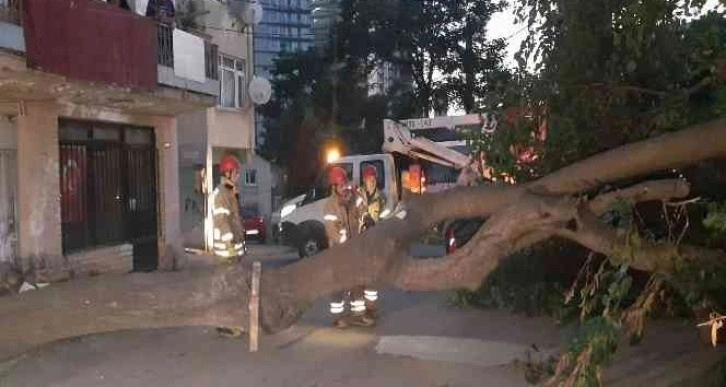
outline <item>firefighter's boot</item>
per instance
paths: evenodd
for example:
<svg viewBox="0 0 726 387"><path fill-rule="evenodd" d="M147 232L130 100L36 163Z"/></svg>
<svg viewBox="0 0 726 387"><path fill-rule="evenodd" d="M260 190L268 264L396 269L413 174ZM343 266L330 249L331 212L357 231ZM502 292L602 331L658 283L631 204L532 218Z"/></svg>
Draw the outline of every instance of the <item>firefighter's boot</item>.
<svg viewBox="0 0 726 387"><path fill-rule="evenodd" d="M365 312L366 316L374 320L376 320L378 316L378 308L377 306L378 294L377 290L367 289L364 292Z"/></svg>
<svg viewBox="0 0 726 387"><path fill-rule="evenodd" d="M365 327L369 327L375 324L375 320L367 316L365 308L365 301L361 298L350 301L352 315L349 321L351 325Z"/></svg>
<svg viewBox="0 0 726 387"><path fill-rule="evenodd" d="M334 317L332 325L336 328L343 329L347 328L349 326L348 321L348 317L345 308L345 303L344 296L340 296L341 299L330 302L330 314Z"/></svg>

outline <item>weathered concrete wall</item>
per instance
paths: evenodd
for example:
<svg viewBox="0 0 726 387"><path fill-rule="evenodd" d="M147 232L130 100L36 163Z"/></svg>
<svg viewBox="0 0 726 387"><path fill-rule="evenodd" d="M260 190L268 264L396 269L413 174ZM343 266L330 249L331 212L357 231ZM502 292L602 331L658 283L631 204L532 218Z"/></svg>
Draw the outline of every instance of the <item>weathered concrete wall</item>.
<svg viewBox="0 0 726 387"><path fill-rule="evenodd" d="M158 186L160 230L159 243L160 252L159 265L159 270L174 270L185 265L185 256L182 244L182 237L180 225L179 166L179 147L177 135L177 119L173 117L152 117L156 135L156 143L158 155Z"/></svg>
<svg viewBox="0 0 726 387"><path fill-rule="evenodd" d="M183 243L185 247L204 248L204 195L194 190L197 182L197 174L200 168L206 168L208 140L207 112L206 110L177 117L177 127L179 147L179 171L180 218Z"/></svg>
<svg viewBox="0 0 726 387"><path fill-rule="evenodd" d="M0 149L17 149L17 131L16 124L10 119L6 117L0 116Z"/></svg>
<svg viewBox="0 0 726 387"><path fill-rule="evenodd" d="M18 255L25 270L30 269L30 264L43 280L58 280L68 268L62 254L62 246L60 208L58 125L58 106L53 103L27 102L21 108L17 118L18 170L19 178L18 193L18 216L19 220L18 235Z"/></svg>
<svg viewBox="0 0 726 387"><path fill-rule="evenodd" d="M253 149L254 140L254 122L253 109L248 109L210 108L208 111L209 135L209 142L212 147L218 147L244 149Z"/></svg>
<svg viewBox="0 0 726 387"><path fill-rule="evenodd" d="M243 205L256 205L260 212L265 218L267 224L269 225L272 211L272 185L273 181L270 162L256 155L252 155L249 159L243 166L242 175L240 179L240 187ZM257 185L249 185L245 183L245 172L248 170L256 170Z"/></svg>
<svg viewBox="0 0 726 387"><path fill-rule="evenodd" d="M75 254L71 254L66 257L69 263L70 268L76 276L92 276L102 274L124 274L133 271L133 247L130 243L117 246L105 247L85 251Z"/></svg>

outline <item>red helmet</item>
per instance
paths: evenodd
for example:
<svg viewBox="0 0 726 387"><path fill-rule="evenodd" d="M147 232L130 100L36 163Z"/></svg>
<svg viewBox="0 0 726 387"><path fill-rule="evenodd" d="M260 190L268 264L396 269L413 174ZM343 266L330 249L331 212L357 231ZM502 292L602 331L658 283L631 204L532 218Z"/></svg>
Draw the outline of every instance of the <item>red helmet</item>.
<svg viewBox="0 0 726 387"><path fill-rule="evenodd" d="M346 184L348 180L347 173L341 166L335 166L330 169L328 177L330 185L342 185Z"/></svg>
<svg viewBox="0 0 726 387"><path fill-rule="evenodd" d="M219 171L223 174L227 172L239 171L241 166L237 158L232 155L228 154L223 156L219 164Z"/></svg>
<svg viewBox="0 0 726 387"><path fill-rule="evenodd" d="M377 178L377 170L375 166L371 165L367 165L363 167L362 171L362 175L363 179L365 179L369 177Z"/></svg>

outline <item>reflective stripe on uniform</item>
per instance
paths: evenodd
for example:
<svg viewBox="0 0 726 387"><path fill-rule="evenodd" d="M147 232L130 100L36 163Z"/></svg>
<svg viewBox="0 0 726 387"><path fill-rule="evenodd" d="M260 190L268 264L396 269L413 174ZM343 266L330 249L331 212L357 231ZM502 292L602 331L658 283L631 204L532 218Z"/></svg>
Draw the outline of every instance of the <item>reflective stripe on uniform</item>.
<svg viewBox="0 0 726 387"><path fill-rule="evenodd" d="M364 298L369 301L372 302L376 301L378 298L378 292L375 290L365 290L364 293Z"/></svg>
<svg viewBox="0 0 726 387"><path fill-rule="evenodd" d="M214 208L213 211L213 215L230 215L231 213L228 209L221 207L219 208Z"/></svg>
<svg viewBox="0 0 726 387"><path fill-rule="evenodd" d="M362 197L358 197L356 201L356 206L360 207L363 203L363 199Z"/></svg>
<svg viewBox="0 0 726 387"><path fill-rule="evenodd" d="M227 245L223 243L216 243L216 241L213 245L215 249L226 249L227 247Z"/></svg>
<svg viewBox="0 0 726 387"><path fill-rule="evenodd" d="M213 230L213 239L215 240L219 240L221 236L221 231L220 229L215 227Z"/></svg>
<svg viewBox="0 0 726 387"><path fill-rule="evenodd" d="M327 214L325 215L324 216L324 220L329 221L337 221L338 219L339 218L335 215L331 214Z"/></svg>
<svg viewBox="0 0 726 387"><path fill-rule="evenodd" d="M343 301L339 302L330 302L330 313L335 314L339 314L344 312L345 307L345 303Z"/></svg>
<svg viewBox="0 0 726 387"><path fill-rule="evenodd" d="M215 254L222 257L229 257L232 255L226 250L215 250Z"/></svg>
<svg viewBox="0 0 726 387"><path fill-rule="evenodd" d="M233 234L230 232L226 232L228 233L222 234L220 239L225 242L228 242L233 240Z"/></svg>
<svg viewBox="0 0 726 387"><path fill-rule="evenodd" d="M350 302L351 310L353 312L361 312L365 311L365 302L362 300L355 300Z"/></svg>

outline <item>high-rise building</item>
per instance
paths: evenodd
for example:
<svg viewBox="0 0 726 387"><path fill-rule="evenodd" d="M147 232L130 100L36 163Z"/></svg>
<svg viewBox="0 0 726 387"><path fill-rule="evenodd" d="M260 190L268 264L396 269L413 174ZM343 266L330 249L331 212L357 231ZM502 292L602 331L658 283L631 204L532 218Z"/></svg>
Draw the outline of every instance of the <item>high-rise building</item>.
<svg viewBox="0 0 726 387"><path fill-rule="evenodd" d="M274 61L281 53L286 52L304 51L311 47L313 36L311 29L312 24L309 0L259 0L264 9L262 21L256 26L254 35L255 73L260 76L269 78Z"/></svg>
<svg viewBox="0 0 726 387"><path fill-rule="evenodd" d="M312 20L312 30L314 37L315 46L320 49L324 49L329 42L329 39L331 35L331 30L335 23L340 11L340 0L312 0L310 1Z"/></svg>
<svg viewBox="0 0 726 387"><path fill-rule="evenodd" d="M271 72L275 59L285 52L305 51L311 47L313 43L312 23L310 5L310 0L259 0L264 10L262 21L256 26L254 34L254 56L255 74L268 79L272 77ZM264 129L262 116L257 114L255 119L256 137L258 145L264 140Z"/></svg>

